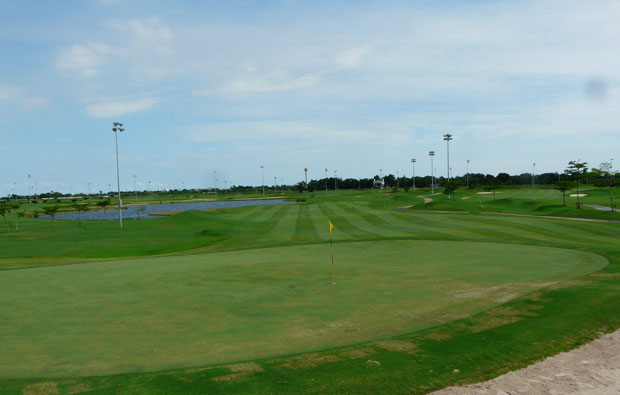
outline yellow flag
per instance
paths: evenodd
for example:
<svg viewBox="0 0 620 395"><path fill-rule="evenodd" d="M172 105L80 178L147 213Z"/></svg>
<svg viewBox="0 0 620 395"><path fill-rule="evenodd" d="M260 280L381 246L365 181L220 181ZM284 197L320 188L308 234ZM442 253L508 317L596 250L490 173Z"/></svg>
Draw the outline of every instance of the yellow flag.
<svg viewBox="0 0 620 395"><path fill-rule="evenodd" d="M334 225L330 222L332 221L328 221L329 225L329 230L330 236L331 238L333 227L334 229Z"/></svg>

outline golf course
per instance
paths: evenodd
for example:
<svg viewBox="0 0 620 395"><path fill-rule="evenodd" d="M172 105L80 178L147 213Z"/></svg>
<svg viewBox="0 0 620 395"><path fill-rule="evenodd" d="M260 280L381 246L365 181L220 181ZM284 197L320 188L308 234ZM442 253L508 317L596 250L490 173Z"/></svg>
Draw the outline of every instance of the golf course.
<svg viewBox="0 0 620 395"><path fill-rule="evenodd" d="M160 217L126 220L120 230L117 221L56 219L52 230L50 218L12 218L10 231L0 236L0 393L108 393L145 391L159 393L425 393L442 387L490 378L579 345L620 327L620 245L618 241L620 213L587 207L576 209L573 197L563 206L560 194L552 189L514 188L491 194L476 189L460 191L452 198L425 190L406 193L402 190L337 191L271 194L285 203L210 210L191 210ZM608 204L607 188L584 188L584 203L596 206ZM330 244L329 221L334 226Z"/></svg>

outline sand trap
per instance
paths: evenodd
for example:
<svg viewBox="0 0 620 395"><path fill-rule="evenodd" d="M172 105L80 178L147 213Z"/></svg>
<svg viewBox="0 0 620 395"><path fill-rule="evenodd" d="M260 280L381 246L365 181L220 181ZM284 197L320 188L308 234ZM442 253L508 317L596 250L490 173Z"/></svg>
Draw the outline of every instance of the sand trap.
<svg viewBox="0 0 620 395"><path fill-rule="evenodd" d="M573 197L585 197L589 195L587 194L571 194L568 196Z"/></svg>
<svg viewBox="0 0 620 395"><path fill-rule="evenodd" d="M486 191L484 192L479 192L476 194L483 195L487 195L495 193L491 191ZM503 193L499 191L494 192L497 194L498 193Z"/></svg>
<svg viewBox="0 0 620 395"><path fill-rule="evenodd" d="M486 382L462 386L451 387L431 393L435 395L468 394L590 394L620 394L620 329L574 350L556 355L517 371L511 372Z"/></svg>
<svg viewBox="0 0 620 395"><path fill-rule="evenodd" d="M462 197L461 200L465 200L471 198L469 197Z"/></svg>

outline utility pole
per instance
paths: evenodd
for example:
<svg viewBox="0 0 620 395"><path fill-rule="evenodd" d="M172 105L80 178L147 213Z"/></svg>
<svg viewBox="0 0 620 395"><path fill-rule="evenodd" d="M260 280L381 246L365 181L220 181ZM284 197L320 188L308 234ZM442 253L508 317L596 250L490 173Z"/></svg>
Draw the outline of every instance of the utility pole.
<svg viewBox="0 0 620 395"><path fill-rule="evenodd" d="M134 181L134 189L135 199L137 202L137 175L133 175Z"/></svg>

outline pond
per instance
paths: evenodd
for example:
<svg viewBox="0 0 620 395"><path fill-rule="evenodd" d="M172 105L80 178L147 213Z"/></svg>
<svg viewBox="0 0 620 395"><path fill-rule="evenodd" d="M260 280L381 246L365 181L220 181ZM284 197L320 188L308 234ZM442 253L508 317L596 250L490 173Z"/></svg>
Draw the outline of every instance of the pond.
<svg viewBox="0 0 620 395"><path fill-rule="evenodd" d="M123 219L151 218L156 217L151 213L164 213L197 210L216 209L233 208L249 206L266 206L286 204L286 201L279 199L272 199L268 200L256 200L222 201L198 202L135 205L134 204L123 207ZM118 220L119 216L118 207L115 208L111 206L105 212L102 210L82 212L79 217L84 220ZM56 219L78 219L78 213L60 213L56 215ZM49 216L41 215L41 218L49 218Z"/></svg>

